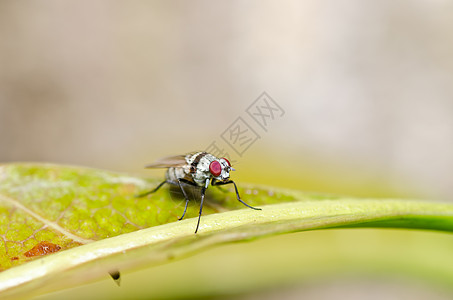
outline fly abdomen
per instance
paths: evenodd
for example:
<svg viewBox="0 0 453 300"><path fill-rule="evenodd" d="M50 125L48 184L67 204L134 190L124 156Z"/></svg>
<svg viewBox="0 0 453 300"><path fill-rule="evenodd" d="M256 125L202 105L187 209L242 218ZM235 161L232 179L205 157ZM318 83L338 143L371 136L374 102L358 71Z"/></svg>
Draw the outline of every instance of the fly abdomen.
<svg viewBox="0 0 453 300"><path fill-rule="evenodd" d="M174 184L178 184L178 179L180 179L186 177L186 174L183 168L184 167L169 167L166 173L166 179L170 182Z"/></svg>

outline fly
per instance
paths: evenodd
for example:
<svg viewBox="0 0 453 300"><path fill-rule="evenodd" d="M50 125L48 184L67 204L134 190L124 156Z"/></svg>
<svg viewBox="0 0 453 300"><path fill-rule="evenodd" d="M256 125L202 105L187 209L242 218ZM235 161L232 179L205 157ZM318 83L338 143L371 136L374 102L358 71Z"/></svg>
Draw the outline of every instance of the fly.
<svg viewBox="0 0 453 300"><path fill-rule="evenodd" d="M218 186L228 184L233 184L236 192L237 200L249 208L257 210L261 210L260 208L256 208L249 205L240 198L237 187L234 181L230 179L230 171L234 171L229 161L225 158L218 158L213 155L206 152L198 152L185 155L174 156L162 158L154 163L144 167L147 168L167 168L166 176L166 180L160 183L157 187L150 191L136 196L137 197L143 197L155 192L166 183L179 186L186 200L183 215L177 220L183 220L188 206L189 199L181 183L196 187L201 188L201 200L197 225L194 233L197 233L199 226L202 212L204 196L210 182L212 186Z"/></svg>

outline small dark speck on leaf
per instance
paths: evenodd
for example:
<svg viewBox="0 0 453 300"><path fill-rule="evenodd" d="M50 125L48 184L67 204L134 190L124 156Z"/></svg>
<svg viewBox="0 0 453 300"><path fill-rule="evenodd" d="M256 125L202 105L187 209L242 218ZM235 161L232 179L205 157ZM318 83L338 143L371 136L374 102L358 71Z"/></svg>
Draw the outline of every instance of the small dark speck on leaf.
<svg viewBox="0 0 453 300"><path fill-rule="evenodd" d="M120 272L117 270L112 270L110 271L109 272L109 273L112 278L118 286L120 286L121 278Z"/></svg>
<svg viewBox="0 0 453 300"><path fill-rule="evenodd" d="M61 248L60 246L46 241L42 241L35 245L33 248L23 254L27 257L41 256L49 254L55 252L59 251Z"/></svg>
<svg viewBox="0 0 453 300"><path fill-rule="evenodd" d="M17 260L20 258L16 256L10 258L11 261Z"/></svg>

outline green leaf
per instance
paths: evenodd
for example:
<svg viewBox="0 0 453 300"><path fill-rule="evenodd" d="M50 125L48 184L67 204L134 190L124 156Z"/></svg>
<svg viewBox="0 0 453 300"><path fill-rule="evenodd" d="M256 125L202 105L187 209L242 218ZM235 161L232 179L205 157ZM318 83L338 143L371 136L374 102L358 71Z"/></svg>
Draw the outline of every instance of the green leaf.
<svg viewBox="0 0 453 300"><path fill-rule="evenodd" d="M244 208L235 198L233 191L225 193L210 187L204 213L201 222L198 235L194 232L198 208L196 203L190 206L185 221L174 222L183 211L184 201L163 190L143 199L136 199L134 195L152 188L159 182L121 174L91 169L50 165L13 164L0 166L0 207L1 211L0 232L3 241L1 267L6 270L0 273L0 292L7 297L56 290L105 277L109 270L125 270L163 263L192 254L211 246L224 243L247 240L282 233L328 228L361 227L390 227L430 229L453 232L453 205L448 204L394 200L358 199L326 195L308 194L296 191L265 187L247 186L239 190L244 200L251 205L262 207L262 212ZM60 247L59 252L37 259L23 254L44 240ZM243 209L229 211L223 211L237 208Z"/></svg>
<svg viewBox="0 0 453 300"><path fill-rule="evenodd" d="M59 246L61 251L107 238L154 226L176 221L183 211L184 202L178 193L162 190L145 198L136 198L135 195L153 188L161 181L149 180L117 173L85 168L52 165L20 164L0 165L0 234L3 238L0 247L0 271L34 259L23 255L43 240ZM213 189L209 189L207 204L204 208L204 214L245 207L236 200L234 193L226 193ZM275 195L262 197L254 204L273 203L280 201L294 201L295 196L279 193ZM254 198L268 192L258 188L241 190L244 196L253 193ZM186 218L198 216L198 207L196 203L191 203L186 214ZM197 198L195 193L190 197Z"/></svg>

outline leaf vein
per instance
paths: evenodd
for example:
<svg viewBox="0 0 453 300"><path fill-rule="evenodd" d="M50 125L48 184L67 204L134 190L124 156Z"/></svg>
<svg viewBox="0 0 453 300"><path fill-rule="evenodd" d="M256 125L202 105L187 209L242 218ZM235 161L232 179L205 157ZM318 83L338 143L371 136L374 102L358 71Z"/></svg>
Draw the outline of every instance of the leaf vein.
<svg viewBox="0 0 453 300"><path fill-rule="evenodd" d="M78 236L68 231L56 223L44 218L38 214L29 209L25 206L16 200L7 196L0 194L0 201L8 202L9 203L17 208L22 210L34 218L38 220L49 227L59 232L65 236L76 242L83 244L87 244L95 241L91 239L86 239Z"/></svg>

